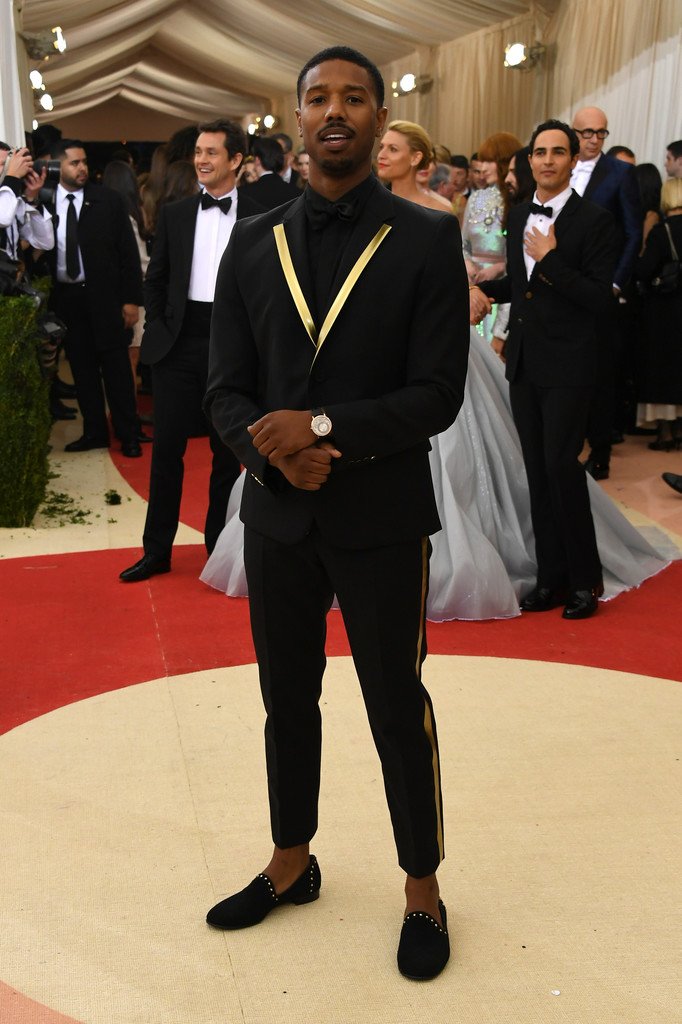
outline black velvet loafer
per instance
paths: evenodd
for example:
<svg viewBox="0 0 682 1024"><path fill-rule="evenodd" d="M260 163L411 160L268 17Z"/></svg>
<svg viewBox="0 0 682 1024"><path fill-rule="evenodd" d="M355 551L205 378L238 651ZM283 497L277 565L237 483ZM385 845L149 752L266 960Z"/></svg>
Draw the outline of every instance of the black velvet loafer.
<svg viewBox="0 0 682 1024"><path fill-rule="evenodd" d="M407 915L403 922L397 954L397 961L400 972L406 977L412 980L429 980L441 973L448 961L450 954L450 947L447 929L447 914L443 902L439 900L439 906L443 927L429 914L424 912L413 912Z"/></svg>
<svg viewBox="0 0 682 1024"><path fill-rule="evenodd" d="M207 923L216 928L232 930L247 928L259 924L274 908L288 903L298 905L306 904L318 900L321 883L321 873L315 856L311 854L308 866L298 879L286 890L277 896L271 878L261 873L244 889L214 906L208 913L206 919Z"/></svg>

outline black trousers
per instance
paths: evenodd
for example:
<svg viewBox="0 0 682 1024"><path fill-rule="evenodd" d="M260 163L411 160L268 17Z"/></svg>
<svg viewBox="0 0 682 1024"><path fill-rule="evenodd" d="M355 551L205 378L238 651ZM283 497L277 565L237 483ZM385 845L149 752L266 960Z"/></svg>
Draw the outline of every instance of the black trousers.
<svg viewBox="0 0 682 1024"><path fill-rule="evenodd" d="M299 544L285 545L245 528L245 562L249 592L251 622L266 713L265 741L272 835L276 845L284 848L309 842L317 830L321 747L320 695L325 663L326 617L336 592L343 617L371 728L381 764L400 866L409 874L419 878L433 873L444 856L439 758L435 721L430 698L421 681L421 667L426 655L425 614L430 546L427 539L363 551L340 549L326 542L316 530Z"/></svg>
<svg viewBox="0 0 682 1024"><path fill-rule="evenodd" d="M149 501L143 536L144 553L160 557L168 557L178 528L184 471L184 457L188 441L199 420L203 418L202 405L207 386L209 336L181 333L169 354L152 367L152 384L154 408L154 435L151 464ZM211 553L224 526L229 496L240 470L239 462L218 436L212 424L206 421L213 458L204 533L207 550Z"/></svg>
<svg viewBox="0 0 682 1024"><path fill-rule="evenodd" d="M57 283L54 288L51 304L56 314L64 320L68 329L65 341L65 351L70 364L76 390L77 399L83 418L83 435L105 441L110 437L106 415L105 396L110 410L114 433L122 442L131 443L136 442L138 428L134 382L128 352L122 327L122 347L99 351L96 346L97 330L90 315L85 285Z"/></svg>
<svg viewBox="0 0 682 1024"><path fill-rule="evenodd" d="M592 394L591 387L543 388L528 380L522 371L509 387L513 417L519 433L529 485L532 521L535 538L539 585L556 588L568 585L572 590L590 589L601 584L602 572L598 554L585 472L579 461Z"/></svg>

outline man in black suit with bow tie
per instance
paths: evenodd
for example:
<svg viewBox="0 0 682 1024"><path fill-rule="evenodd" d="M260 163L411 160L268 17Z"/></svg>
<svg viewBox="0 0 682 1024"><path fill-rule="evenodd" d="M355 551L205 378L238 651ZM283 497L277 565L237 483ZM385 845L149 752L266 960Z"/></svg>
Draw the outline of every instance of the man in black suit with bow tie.
<svg viewBox="0 0 682 1024"><path fill-rule="evenodd" d="M289 205L238 225L219 272L213 324L207 405L218 431L247 467L242 512L252 627L267 718L265 732L272 833L275 846L269 865L245 890L213 907L206 920L217 928L239 928L256 924L280 903L308 903L319 895L321 873L308 845L316 831L321 742L319 701L325 662L326 616L337 594L382 767L407 902L398 955L399 969L410 978L432 978L444 968L449 952L445 908L439 898L436 870L444 854L438 749L431 700L421 681L430 534L440 529L429 468L429 438L452 423L462 402L468 346L468 292L457 219L394 197L371 175L372 149L386 122L381 74L368 59L345 47L334 47L309 60L299 76L299 130L310 159L309 188Z"/></svg>
<svg viewBox="0 0 682 1024"><path fill-rule="evenodd" d="M472 293L472 303L481 315L489 309L481 298L481 290L495 302L512 302L505 352L512 410L519 434L528 478L538 568L537 587L521 602L522 611L545 611L564 603L564 618L581 619L594 615L603 584L584 470L579 461L598 364L597 315L611 304L614 257L611 214L573 193L569 181L579 148L577 135L567 124L552 120L539 125L531 138L529 159L536 186L534 201L511 208L508 230L507 277L486 283Z"/></svg>
<svg viewBox="0 0 682 1024"><path fill-rule="evenodd" d="M137 582L170 570L172 545L178 527L184 467L183 460L188 440L199 417L206 388L210 323L218 267L236 220L261 212L262 208L236 188L236 174L246 149L246 138L241 128L232 122L220 120L199 126L194 161L201 193L162 207L144 288L146 321L141 350L141 360L151 365L154 401L154 436L151 465L149 502L143 537L144 557L119 575L123 582ZM239 463L227 446L221 441L211 423L207 425L213 457L204 534L207 549L210 554L224 525L229 493L239 473Z"/></svg>

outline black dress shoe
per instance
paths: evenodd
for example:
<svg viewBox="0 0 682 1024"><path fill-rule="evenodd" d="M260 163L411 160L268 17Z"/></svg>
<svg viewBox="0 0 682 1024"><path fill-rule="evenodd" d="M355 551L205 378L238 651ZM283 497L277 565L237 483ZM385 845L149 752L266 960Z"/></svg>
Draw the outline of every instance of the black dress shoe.
<svg viewBox="0 0 682 1024"><path fill-rule="evenodd" d="M562 614L563 619L575 620L588 618L594 615L598 608L598 598L603 592L603 586L596 588L572 591L568 597L566 605Z"/></svg>
<svg viewBox="0 0 682 1024"><path fill-rule="evenodd" d="M50 413L53 420L72 420L76 419L77 414L76 410L71 407L66 405L58 398L51 397L49 404Z"/></svg>
<svg viewBox="0 0 682 1024"><path fill-rule="evenodd" d="M295 882L281 894L277 895L273 883L267 875L261 873L244 889L214 906L208 913L206 919L207 923L216 928L231 930L242 929L258 924L276 907L289 903L300 905L309 903L318 899L321 885L321 873L315 856L311 854L308 866Z"/></svg>
<svg viewBox="0 0 682 1024"><path fill-rule="evenodd" d="M95 449L108 448L111 446L108 438L102 439L82 435L80 438L70 443L65 446L65 452L81 452Z"/></svg>
<svg viewBox="0 0 682 1024"><path fill-rule="evenodd" d="M121 445L121 452L125 457L132 458L137 458L142 456L142 450L138 441L136 440L132 442L123 442Z"/></svg>
<svg viewBox="0 0 682 1024"><path fill-rule="evenodd" d="M72 399L76 397L76 390L75 385L66 382L57 377L53 381L51 386L53 394L60 398Z"/></svg>
<svg viewBox="0 0 682 1024"><path fill-rule="evenodd" d="M153 442L153 437L147 434L142 430L138 430L137 439L138 443L142 444L143 443L149 443Z"/></svg>
<svg viewBox="0 0 682 1024"><path fill-rule="evenodd" d="M412 912L404 918L397 955L398 968L404 976L412 980L428 980L437 976L447 964L450 954L450 947L447 929L447 914L443 902L439 900L439 906L443 927L429 914L424 912Z"/></svg>
<svg viewBox="0 0 682 1024"><path fill-rule="evenodd" d="M553 609L563 603L566 593L565 589L556 589L539 585L520 601L520 608L522 611L537 612L541 612Z"/></svg>
<svg viewBox="0 0 682 1024"><path fill-rule="evenodd" d="M662 475L662 479L673 489L682 495L682 475L676 474L669 472L664 472Z"/></svg>
<svg viewBox="0 0 682 1024"><path fill-rule="evenodd" d="M582 464L586 471L588 473L596 480L603 480L609 478L609 464L599 463L597 461L590 457Z"/></svg>
<svg viewBox="0 0 682 1024"><path fill-rule="evenodd" d="M160 557L146 554L141 559L131 566L120 573L119 578L125 582L136 582L145 580L154 575L168 573L171 569L170 557Z"/></svg>

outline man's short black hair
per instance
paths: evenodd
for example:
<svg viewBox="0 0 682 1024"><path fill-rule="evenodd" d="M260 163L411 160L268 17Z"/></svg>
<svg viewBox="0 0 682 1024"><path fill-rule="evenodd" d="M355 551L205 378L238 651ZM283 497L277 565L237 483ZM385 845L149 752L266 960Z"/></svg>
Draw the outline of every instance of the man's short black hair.
<svg viewBox="0 0 682 1024"><path fill-rule="evenodd" d="M385 88L382 76L376 65L360 52L350 47L344 46L332 46L321 51L307 61L299 74L297 84L297 94L299 105L301 101L302 84L309 71L325 62L333 60L342 60L356 65L363 68L369 73L374 85L375 96L378 107L384 107Z"/></svg>
<svg viewBox="0 0 682 1024"><path fill-rule="evenodd" d="M451 167L452 167L469 171L469 162L466 156L461 154L451 155L450 162Z"/></svg>
<svg viewBox="0 0 682 1024"><path fill-rule="evenodd" d="M282 148L276 140L271 137L263 136L258 136L253 140L251 151L252 155L259 158L262 165L265 170L278 174L283 170L284 164L284 153Z"/></svg>
<svg viewBox="0 0 682 1024"><path fill-rule="evenodd" d="M64 158L67 149L86 149L82 141L77 139L58 139L50 147L50 158L62 160Z"/></svg>
<svg viewBox="0 0 682 1024"><path fill-rule="evenodd" d="M566 123L556 119L550 119L536 126L529 143L530 154L534 153L535 142L539 134L543 132L553 130L562 132L567 136L570 152L572 157L578 155L580 150L580 144L578 136L573 128Z"/></svg>
<svg viewBox="0 0 682 1024"><path fill-rule="evenodd" d="M268 136L278 142L282 148L285 154L291 153L293 146L293 142L291 137L287 134L283 132L278 132Z"/></svg>
<svg viewBox="0 0 682 1024"><path fill-rule="evenodd" d="M619 153L622 153L634 160L636 158L634 152L628 147L624 145L613 145L604 155L616 158Z"/></svg>
<svg viewBox="0 0 682 1024"><path fill-rule="evenodd" d="M671 155L674 160L678 159L682 157L682 140L676 140L667 145L666 149Z"/></svg>
<svg viewBox="0 0 682 1024"><path fill-rule="evenodd" d="M230 158L234 157L238 154L246 155L247 151L247 141L246 136L241 126L234 122L220 118L213 121L200 124L197 126L198 134L205 133L224 133L225 139L225 147Z"/></svg>

